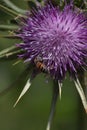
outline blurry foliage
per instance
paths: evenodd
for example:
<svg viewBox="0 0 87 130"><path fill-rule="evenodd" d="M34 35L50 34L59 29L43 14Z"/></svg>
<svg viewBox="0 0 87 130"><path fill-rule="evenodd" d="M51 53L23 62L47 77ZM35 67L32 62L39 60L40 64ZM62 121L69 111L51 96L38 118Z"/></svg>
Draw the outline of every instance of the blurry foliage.
<svg viewBox="0 0 87 130"><path fill-rule="evenodd" d="M13 106L21 91L25 83L25 79L20 82L20 84L15 83L15 87L12 89L7 93L6 93L2 96L0 96L0 130L45 130L45 127L47 122L50 105L51 101L52 89L52 81L49 81L47 84L44 75L38 75L33 81L32 85L30 89L14 109ZM80 115L79 111L79 108L82 104L81 103L78 95L74 86L71 82L68 76L67 77L64 82L65 82L63 88L62 97L61 101L59 100L58 99L56 110L56 112L53 125L52 130L58 130L58 129L62 130L66 129L75 130L86 130L87 128L87 120L85 116L85 112L80 111L80 112L84 113ZM7 62L0 62L0 91L1 91L9 86L21 73L25 68L25 66L22 62L14 66L13 64L17 61L14 60L13 61ZM8 25L12 26L17 25L12 16L9 15L1 10L0 11L0 25ZM36 7L32 0L31 1L23 0L10 0L19 7L23 9L31 9L35 7ZM14 39L10 39L0 38L0 50L4 49L13 45L20 42L20 40ZM83 4L83 0L77 0L73 3L78 7L84 8L86 6ZM11 33L11 31L9 32L10 28L3 32L2 28L0 29L0 36L3 35L7 35ZM53 0L55 3L59 4L59 1ZM0 3L3 4L3 0L0 0ZM81 119L83 119L83 124L81 124ZM80 101L80 106L79 104Z"/></svg>

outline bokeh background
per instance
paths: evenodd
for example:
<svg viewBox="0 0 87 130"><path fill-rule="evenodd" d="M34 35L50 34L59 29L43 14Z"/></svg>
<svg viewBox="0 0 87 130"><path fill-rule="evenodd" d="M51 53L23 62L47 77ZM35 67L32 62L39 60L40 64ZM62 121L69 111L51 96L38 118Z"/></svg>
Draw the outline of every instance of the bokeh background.
<svg viewBox="0 0 87 130"><path fill-rule="evenodd" d="M31 87L28 91L20 101L14 109L13 106L25 84L25 79L21 80L21 82L19 83L15 83L14 86L12 85L12 89L11 89L5 93L0 95L0 130L45 130L50 110L51 101L52 95L52 88L53 86L52 81L46 82L46 79L43 74L41 74L36 77L33 81ZM51 130L65 130L63 129L72 130L87 130L87 115L86 115L84 110L79 96L73 83L70 79L68 75L67 75L63 85L62 92L62 98L60 102L59 98L57 102L56 110ZM0 61L0 92L7 88L10 84L12 84L21 73L25 68L25 66L22 62L16 65L13 64L17 61L14 60L12 61ZM15 39L10 39L0 38L0 51L15 44L20 42L19 40ZM11 19L13 18L6 13L0 10L0 26L3 25L13 25L13 23L10 23L9 20L13 20ZM10 0L13 2L18 6L21 8L26 9L31 8L27 6L27 2L23 0ZM2 29L0 29L0 35L9 33L9 31L2 31ZM80 0L77 2L81 2Z"/></svg>

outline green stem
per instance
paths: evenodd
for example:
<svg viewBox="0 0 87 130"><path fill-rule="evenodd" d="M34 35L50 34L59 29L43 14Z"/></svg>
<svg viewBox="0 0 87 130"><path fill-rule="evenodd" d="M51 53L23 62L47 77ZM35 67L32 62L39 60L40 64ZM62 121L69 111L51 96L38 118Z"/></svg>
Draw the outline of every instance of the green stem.
<svg viewBox="0 0 87 130"><path fill-rule="evenodd" d="M20 39L18 36L14 35L0 35L0 38L4 38L13 39Z"/></svg>
<svg viewBox="0 0 87 130"><path fill-rule="evenodd" d="M50 130L53 118L55 111L55 109L57 101L59 91L58 84L59 83L54 82L53 90L53 94L51 108L50 113L48 121L46 130Z"/></svg>
<svg viewBox="0 0 87 130"><path fill-rule="evenodd" d="M12 25L0 25L0 30L14 30L18 29L18 26Z"/></svg>
<svg viewBox="0 0 87 130"><path fill-rule="evenodd" d="M9 14L13 17L16 17L20 15L16 12L0 4L0 9Z"/></svg>
<svg viewBox="0 0 87 130"><path fill-rule="evenodd" d="M9 0L3 0L7 5L9 7L19 13L24 14L27 12L27 11L20 8L15 5Z"/></svg>

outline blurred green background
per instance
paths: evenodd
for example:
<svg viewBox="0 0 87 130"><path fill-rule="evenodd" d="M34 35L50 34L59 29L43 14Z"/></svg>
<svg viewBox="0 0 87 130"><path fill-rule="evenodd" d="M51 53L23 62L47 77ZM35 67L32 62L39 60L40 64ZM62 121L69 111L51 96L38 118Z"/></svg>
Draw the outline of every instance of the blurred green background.
<svg viewBox="0 0 87 130"><path fill-rule="evenodd" d="M52 94L52 81L46 82L46 78L42 75L38 75L33 81L30 89L24 96L20 101L14 109L13 106L19 95L25 83L25 80L19 84L16 84L14 88L13 88L8 92L1 96L0 97L0 130L45 130L49 114L51 102ZM62 97L61 102L58 98L56 109L56 111L51 130L65 130L63 129L72 130L87 130L87 117L84 110L79 96L73 83L68 76L67 76L64 82L62 90ZM14 66L15 60L12 61L0 61L0 91L1 91L9 86L20 74L23 70L24 70L25 66L22 62ZM19 42L18 40L14 39L15 40L9 39L0 38L0 50L4 49ZM9 18L11 21L12 17L0 10L0 25L2 24L6 24L10 25ZM23 0L12 0L15 4L21 8L26 9L28 9L27 3ZM2 32L4 31L0 30L0 35L9 33L8 31L6 32Z"/></svg>

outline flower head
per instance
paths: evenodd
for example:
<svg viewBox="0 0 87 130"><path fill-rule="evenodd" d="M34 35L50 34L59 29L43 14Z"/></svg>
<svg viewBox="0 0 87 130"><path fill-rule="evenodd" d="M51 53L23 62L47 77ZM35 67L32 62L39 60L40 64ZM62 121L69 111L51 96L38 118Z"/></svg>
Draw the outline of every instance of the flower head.
<svg viewBox="0 0 87 130"><path fill-rule="evenodd" d="M66 5L63 10L61 10L57 7L53 7L52 5L48 5L40 9L37 10L39 11L33 11L33 13L31 17L27 17L27 18L23 27L21 27L21 30L18 36L22 38L23 42L23 44L18 45L25 51L20 57L24 58L26 62L30 61L34 62L35 58L39 57L43 60L41 61L47 70L48 72L54 79L61 80L64 78L67 71L69 72L71 76L76 76L77 74L78 68L80 68L85 65L85 58L87 55L87 27L86 29L87 23L87 19L84 15L83 13L79 13L75 10L73 9L71 5Z"/></svg>
<svg viewBox="0 0 87 130"><path fill-rule="evenodd" d="M59 88L59 90L57 91L55 88L55 95L59 91L60 98L61 96L61 92L62 82L65 77L67 71L74 80L75 85L80 96L84 107L87 113L87 103L85 95L80 83L78 79L78 71L86 66L87 50L87 16L82 12L77 11L77 9L73 7L73 2L72 0L70 4L65 4L64 8L60 9L59 7L55 7L51 4L49 4L36 10L32 11L32 13L30 17L27 13L26 17L28 17L23 19L24 24L20 29L18 36L22 39L23 43L22 44L18 44L18 47L22 49L23 51L22 55L19 55L19 58L23 58L26 62L32 63L36 69L36 70L40 70L41 72L45 72L51 76L57 84ZM26 90L26 85L24 88L16 103L19 101L22 96L23 96L29 87ZM49 127L49 122L48 125Z"/></svg>
<svg viewBox="0 0 87 130"><path fill-rule="evenodd" d="M29 62L30 64L26 70L25 72L30 69L30 71L33 67L34 72L28 80L21 93L18 99L14 105L15 108L15 106L21 98L31 86L31 82L34 77L39 72L43 72L50 75L53 79L54 87L52 102L51 110L46 130L50 130L52 120L58 95L58 92L61 98L61 92L62 82L65 77L67 71L73 79L78 92L80 96L84 107L86 112L87 112L87 101L82 87L78 79L78 70L85 67L86 66L87 50L87 16L83 13L74 8L73 0L70 0L70 4L69 4L64 0L65 4L66 3L63 9L60 9L60 7L55 7L51 4L46 4L49 2L46 0L44 4L46 6L42 7L36 0L37 5L41 7L36 10L32 11L31 15L30 12L25 15L24 18L20 18L19 21L21 20L23 24L20 27L15 36L16 37L18 37L22 39L22 43L18 44L14 47L12 47L1 52L0 56L3 58L5 57L12 56L16 54L17 57L19 53L19 58L23 58L25 62ZM14 11L9 11L12 12Z"/></svg>

